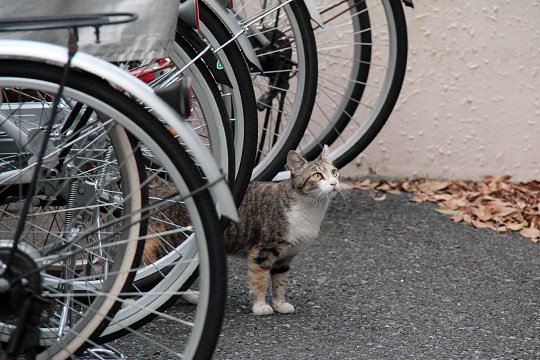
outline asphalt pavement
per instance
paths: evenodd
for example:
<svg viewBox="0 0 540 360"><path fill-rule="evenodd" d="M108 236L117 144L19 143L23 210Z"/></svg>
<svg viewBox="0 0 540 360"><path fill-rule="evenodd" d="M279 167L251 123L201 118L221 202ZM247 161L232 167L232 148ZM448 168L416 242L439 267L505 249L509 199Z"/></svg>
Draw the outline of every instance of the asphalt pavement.
<svg viewBox="0 0 540 360"><path fill-rule="evenodd" d="M435 211L435 205L411 203L407 195L389 195L385 201L374 201L366 191L350 190L348 202L338 197L334 199L324 220L318 240L296 259L291 270L289 300L296 308L296 314L259 317L251 314L247 287L246 268L242 261L232 260L229 273L229 292L226 316L221 337L214 358L219 359L540 359L540 246L516 234L492 232L454 223L447 217Z"/></svg>
<svg viewBox="0 0 540 360"><path fill-rule="evenodd" d="M419 204L411 202L407 194L387 196L386 201L374 201L368 191L350 190L347 202L338 196L332 201L317 241L297 257L291 269L288 296L297 311L293 314L260 317L252 314L248 290L245 263L238 259L230 259L227 309L221 336L213 359L492 359L540 359L540 265L539 246L516 234L495 232L473 228L465 224L455 224L446 216L434 211L435 205L427 203ZM154 358L157 354L148 349L147 355L141 354L141 359ZM174 337L169 330L160 328L161 336Z"/></svg>

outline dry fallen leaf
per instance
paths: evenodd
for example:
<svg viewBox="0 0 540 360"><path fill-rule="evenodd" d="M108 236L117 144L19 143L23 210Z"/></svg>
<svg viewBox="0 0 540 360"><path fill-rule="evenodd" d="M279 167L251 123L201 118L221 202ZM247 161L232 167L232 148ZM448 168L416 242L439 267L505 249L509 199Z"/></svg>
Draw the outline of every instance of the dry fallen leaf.
<svg viewBox="0 0 540 360"><path fill-rule="evenodd" d="M378 196L372 196L371 198L375 201L382 201L386 200L386 195L382 194L384 195Z"/></svg>
<svg viewBox="0 0 540 360"><path fill-rule="evenodd" d="M419 185L418 188L421 191L431 191L435 192L443 190L449 186L451 182L441 181L427 180Z"/></svg>
<svg viewBox="0 0 540 360"><path fill-rule="evenodd" d="M380 184L381 185L375 187L376 190L383 191L387 191L391 190L391 188L390 184L386 183L384 183Z"/></svg>
<svg viewBox="0 0 540 360"><path fill-rule="evenodd" d="M514 208L510 206L498 206L490 205L491 209L491 212L494 218L503 218L516 212L517 210Z"/></svg>
<svg viewBox="0 0 540 360"><path fill-rule="evenodd" d="M527 226L527 222L522 222L520 223L508 223L504 226L510 230L515 231L519 231L523 229Z"/></svg>
<svg viewBox="0 0 540 360"><path fill-rule="evenodd" d="M447 215L453 215L457 214L461 212L460 210L450 209L444 209L440 208L438 209L434 209L438 212Z"/></svg>
<svg viewBox="0 0 540 360"><path fill-rule="evenodd" d="M366 179L362 181L355 181L344 184L347 189L365 189L363 190L375 189L373 188L379 184L377 182L373 182L372 183L370 179Z"/></svg>
<svg viewBox="0 0 540 360"><path fill-rule="evenodd" d="M477 207L473 206L470 210L480 221L486 222L491 220L492 216L491 212L487 206L481 205Z"/></svg>
<svg viewBox="0 0 540 360"><path fill-rule="evenodd" d="M487 223L483 221L476 220L472 220L471 223L474 227L479 228L488 228L488 223Z"/></svg>
<svg viewBox="0 0 540 360"><path fill-rule="evenodd" d="M526 228L522 230L521 229L520 233L522 236L527 237L532 239L536 239L540 238L540 230L536 228Z"/></svg>

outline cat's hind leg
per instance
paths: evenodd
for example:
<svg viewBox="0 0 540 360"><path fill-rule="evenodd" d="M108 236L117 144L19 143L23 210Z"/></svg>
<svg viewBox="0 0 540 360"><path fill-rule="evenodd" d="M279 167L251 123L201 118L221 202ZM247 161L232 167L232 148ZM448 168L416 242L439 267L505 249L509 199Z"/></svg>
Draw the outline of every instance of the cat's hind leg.
<svg viewBox="0 0 540 360"><path fill-rule="evenodd" d="M277 264L271 269L272 289L273 298L272 303L276 311L283 314L288 313L292 313L295 311L294 306L287 302L285 296L288 279L288 274L289 270L290 262L285 263L281 263Z"/></svg>
<svg viewBox="0 0 540 360"><path fill-rule="evenodd" d="M254 301L252 309L254 314L259 315L267 315L273 313L272 307L268 304L266 302L265 296L270 273L269 269L264 268L259 265L250 262L248 271L249 275L250 290L253 297L254 297Z"/></svg>
<svg viewBox="0 0 540 360"><path fill-rule="evenodd" d="M267 286L270 276L270 266L266 266L266 264L261 264L260 257L252 253L248 258L248 274L250 291L254 299L252 310L255 315L268 315L273 313L273 309L266 301L266 294Z"/></svg>

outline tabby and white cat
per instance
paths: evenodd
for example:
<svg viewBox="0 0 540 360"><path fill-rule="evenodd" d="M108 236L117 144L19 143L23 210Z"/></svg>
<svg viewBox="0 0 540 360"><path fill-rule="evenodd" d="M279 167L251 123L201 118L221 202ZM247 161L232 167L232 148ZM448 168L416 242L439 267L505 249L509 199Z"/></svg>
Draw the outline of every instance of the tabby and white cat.
<svg viewBox="0 0 540 360"><path fill-rule="evenodd" d="M254 298L252 310L257 315L271 314L274 308L279 313L294 313L294 307L286 301L285 295L289 268L293 259L301 250L318 236L320 225L330 200L340 189L337 170L327 158L328 148L325 146L320 156L312 162L307 161L294 151L289 152L287 162L291 175L289 180L280 183L264 182L255 182L250 185L242 204L239 208L240 222L239 227L231 226L225 231L227 250L230 255L246 256L248 261L248 273L250 290ZM272 283L272 307L266 301L266 289L270 278Z"/></svg>
<svg viewBox="0 0 540 360"><path fill-rule="evenodd" d="M266 182L252 182L249 186L243 201L239 209L240 221L239 225L231 224L225 231L226 248L229 255L246 257L248 262L248 274L250 290L254 298L252 310L255 315L264 315L273 313L274 309L280 313L294 313L294 307L285 300L288 273L292 260L301 250L318 236L321 222L324 216L331 198L340 191L339 172L328 159L328 147L324 146L322 153L313 161L307 161L295 151L289 151L287 162L291 175L289 180L280 183ZM158 247L151 241L146 241L145 254L151 258L160 257L155 252ZM266 290L270 279L272 283L272 306L266 302ZM175 211L180 217L182 211ZM174 217L168 217L174 221Z"/></svg>

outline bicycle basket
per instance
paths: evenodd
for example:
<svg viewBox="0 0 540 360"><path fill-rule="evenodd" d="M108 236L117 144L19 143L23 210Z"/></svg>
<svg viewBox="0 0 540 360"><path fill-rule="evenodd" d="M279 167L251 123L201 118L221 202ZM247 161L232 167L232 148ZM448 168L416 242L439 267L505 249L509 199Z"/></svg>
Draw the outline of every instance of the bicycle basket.
<svg viewBox="0 0 540 360"><path fill-rule="evenodd" d="M109 61L124 61L167 57L174 40L178 10L179 0L161 0L157 1L141 0L68 0L49 0L45 1L27 0L0 0L0 17L8 18L40 16L127 12L138 14L138 19L134 22L118 25L101 27L99 31L100 42L96 44L96 34L94 28L79 28L79 46L80 50ZM68 37L65 29L58 30L32 31L0 33L0 39L12 39L41 41L66 46Z"/></svg>

